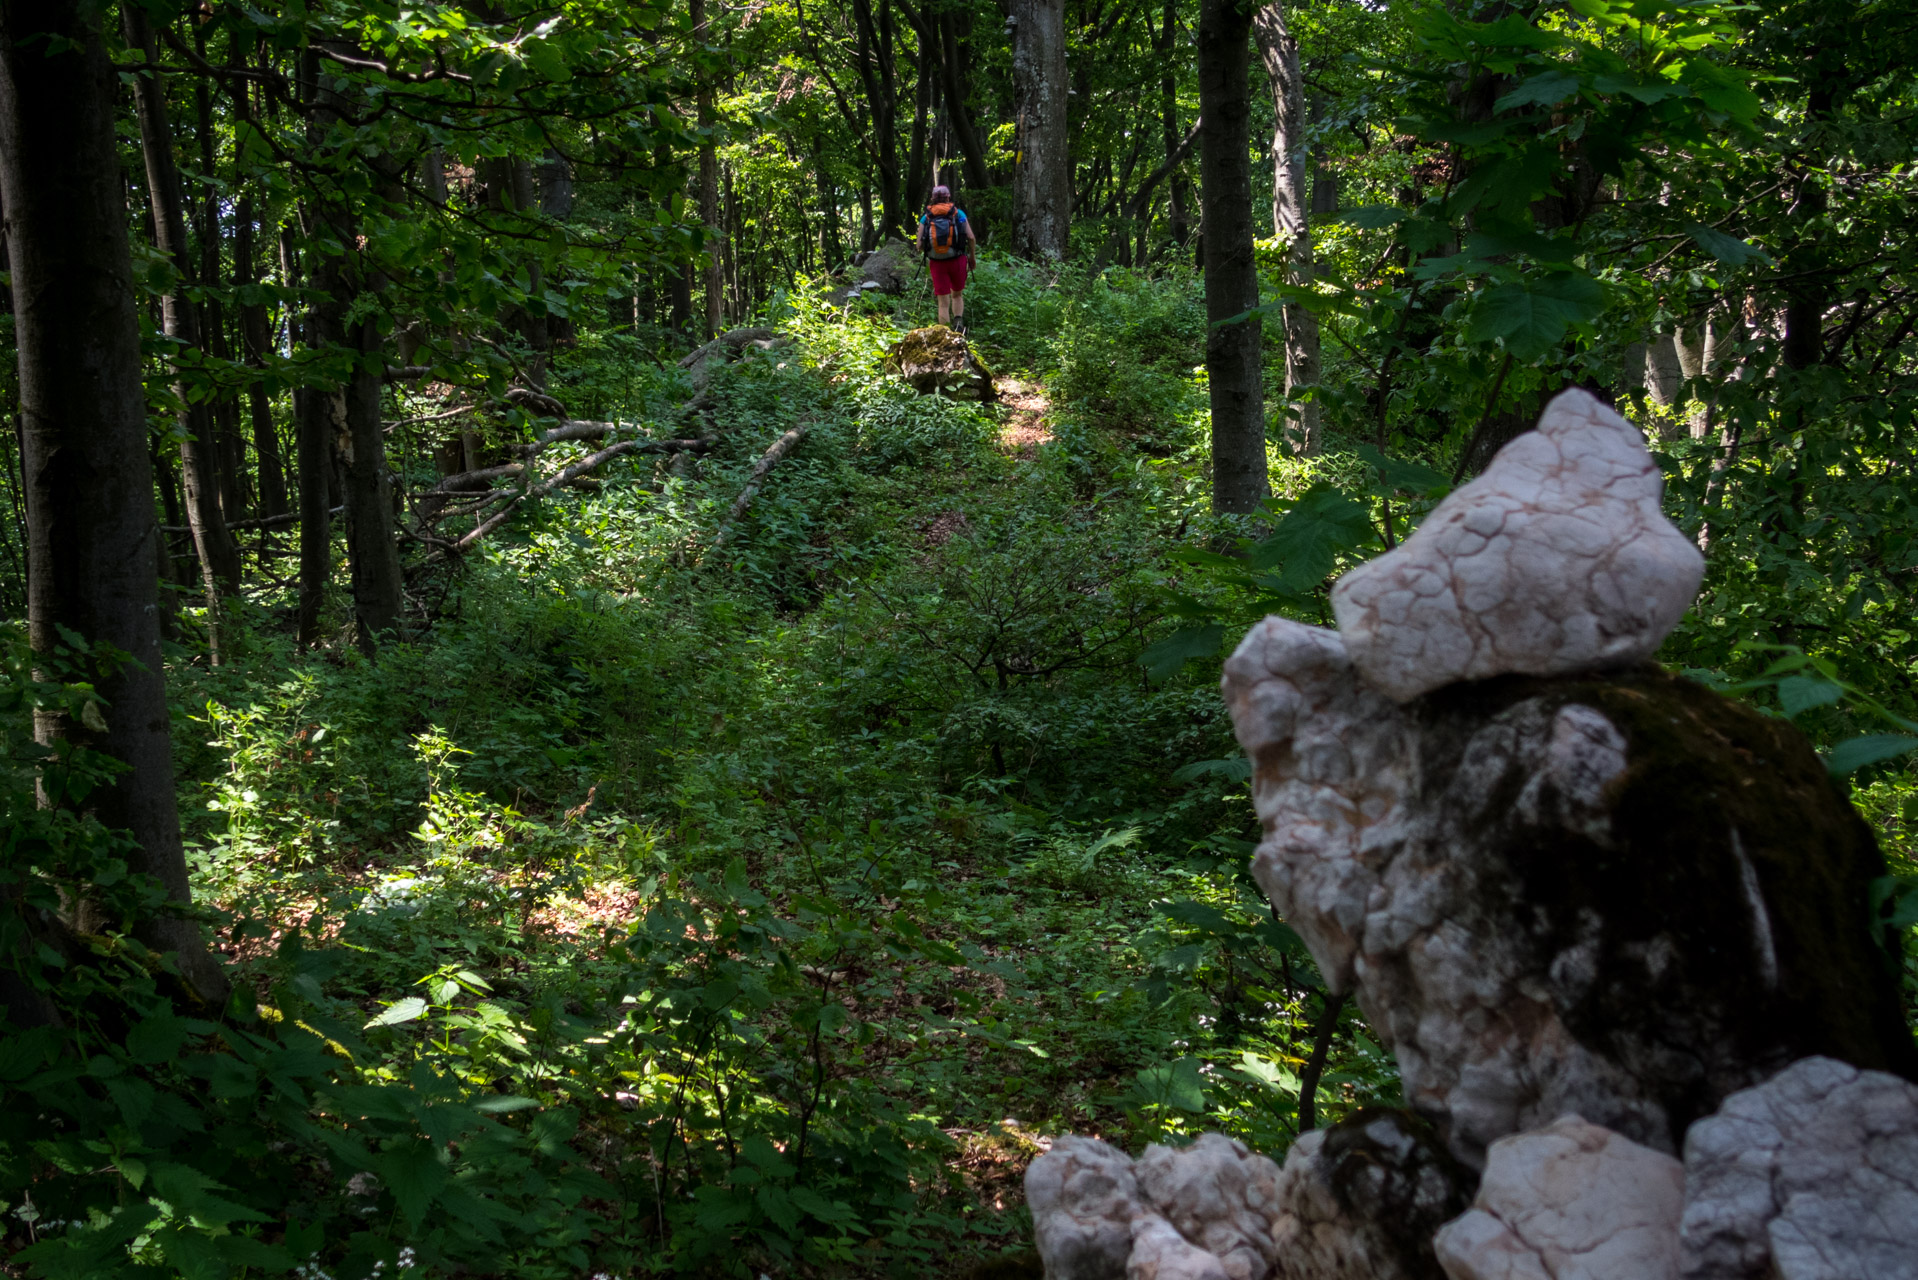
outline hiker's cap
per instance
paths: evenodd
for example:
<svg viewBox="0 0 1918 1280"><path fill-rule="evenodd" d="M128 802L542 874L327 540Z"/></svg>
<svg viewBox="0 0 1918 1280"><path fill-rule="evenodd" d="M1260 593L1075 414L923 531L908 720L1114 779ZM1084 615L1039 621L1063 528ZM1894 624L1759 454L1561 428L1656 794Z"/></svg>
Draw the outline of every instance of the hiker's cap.
<svg viewBox="0 0 1918 1280"><path fill-rule="evenodd" d="M948 187L944 185L937 185L932 189L931 198L934 203L949 201L951 197L951 193Z"/></svg>

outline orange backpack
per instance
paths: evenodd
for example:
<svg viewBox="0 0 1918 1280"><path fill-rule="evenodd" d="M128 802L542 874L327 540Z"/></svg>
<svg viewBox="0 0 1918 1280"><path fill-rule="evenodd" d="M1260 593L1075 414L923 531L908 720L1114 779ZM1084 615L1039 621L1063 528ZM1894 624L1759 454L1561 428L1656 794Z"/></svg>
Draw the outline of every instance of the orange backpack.
<svg viewBox="0 0 1918 1280"><path fill-rule="evenodd" d="M964 254L964 248L960 234L964 226L964 216L951 201L928 205L921 233L922 245L932 259L945 260Z"/></svg>

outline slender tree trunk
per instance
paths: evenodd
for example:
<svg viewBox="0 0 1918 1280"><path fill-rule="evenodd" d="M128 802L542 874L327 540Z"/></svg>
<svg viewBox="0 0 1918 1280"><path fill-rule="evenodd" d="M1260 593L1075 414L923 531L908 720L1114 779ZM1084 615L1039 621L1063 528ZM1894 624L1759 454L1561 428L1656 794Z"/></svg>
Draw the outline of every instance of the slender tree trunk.
<svg viewBox="0 0 1918 1280"><path fill-rule="evenodd" d="M134 75L134 93L148 182L156 246L172 261L182 283L162 299L163 330L188 354L202 347L195 309L184 293L197 275L187 241L184 190L175 156L163 89L157 71ZM209 634L214 637L214 658L218 661L220 599L223 592L237 591L241 572L239 551L221 516L216 432L210 405L189 398L183 383L176 386L183 404L181 456L188 518L201 565L209 613ZM158 60L155 42L142 11L134 4L122 8L128 43L142 51L149 64Z"/></svg>
<svg viewBox="0 0 1918 1280"><path fill-rule="evenodd" d="M870 0L852 0L851 9L855 26L855 63L867 99L875 151L875 166L881 210L880 229L882 236L901 232L906 224L897 149L898 98L894 63L894 32L890 5L883 5L876 18Z"/></svg>
<svg viewBox="0 0 1918 1280"><path fill-rule="evenodd" d="M340 257L316 254L310 275L323 300L312 316L317 346L345 350L353 361L340 392L344 423L343 491L357 643L368 654L397 624L402 603L402 584L380 406L384 354L375 317L368 315L349 320L366 284L367 268L357 257L358 229L353 211L336 197L319 206L332 239L345 249ZM327 136L345 105L331 90L320 90L309 122L316 154L330 156L334 145ZM332 403L322 394L314 399L319 405Z"/></svg>
<svg viewBox="0 0 1918 1280"><path fill-rule="evenodd" d="M1260 303L1254 246L1249 155L1250 120L1249 61L1253 8L1249 0L1202 0L1197 43L1201 104L1201 179L1203 264L1208 321L1207 362L1211 415L1211 453L1215 510L1249 514L1268 496L1259 316L1222 323L1255 309Z"/></svg>
<svg viewBox="0 0 1918 1280"><path fill-rule="evenodd" d="M919 42L914 111L904 197L910 208L916 208L927 196L932 183L929 178L928 123L936 96L939 63L937 41L933 32L919 27L917 34ZM917 220L908 214L908 222Z"/></svg>
<svg viewBox="0 0 1918 1280"><path fill-rule="evenodd" d="M696 107L698 124L704 136L699 151L698 200L700 217L708 239L704 268L704 331L708 338L715 336L725 322L723 265L721 248L725 234L720 214L719 169L714 131L717 125L715 98L709 71L702 67L696 69ZM705 0L689 0L695 42L703 48L711 36Z"/></svg>
<svg viewBox="0 0 1918 1280"><path fill-rule="evenodd" d="M982 145L974 127L967 101L967 79L962 61L955 11L948 9L935 19L928 15L927 20L936 24L940 33L944 55L943 70L949 121L963 152L968 184L982 193L989 185L989 176Z"/></svg>
<svg viewBox="0 0 1918 1280"><path fill-rule="evenodd" d="M255 375L249 382L248 393L253 441L257 462L262 514L270 517L287 513L288 499L282 458L262 373L272 344L264 305L242 302L240 315L245 359ZM255 250L255 216L250 194L238 201L235 246L236 278L243 289L259 284Z"/></svg>
<svg viewBox="0 0 1918 1280"><path fill-rule="evenodd" d="M1314 277L1314 250L1307 203L1308 166L1307 129L1303 80L1297 42L1287 29L1281 2L1273 0L1259 11L1253 26L1271 88L1275 122L1272 146L1274 169L1272 213L1275 235L1287 245L1287 282L1296 287L1310 287ZM1283 306L1286 352L1286 392L1288 418L1296 414L1296 427L1291 431L1294 450L1302 455L1313 456L1322 450L1321 409L1316 397L1321 365L1320 335L1317 316L1304 306L1289 301ZM1313 393L1314 398L1298 403L1301 391Z"/></svg>
<svg viewBox="0 0 1918 1280"><path fill-rule="evenodd" d="M1064 0L1014 0L1013 71L1017 149L1013 186L1012 248L1015 253L1033 260L1064 258L1070 228L1071 168L1067 112L1069 85L1065 53Z"/></svg>
<svg viewBox="0 0 1918 1280"><path fill-rule="evenodd" d="M138 326L115 128L116 78L105 54L92 7L66 0L7 0L0 4L0 190L4 195L16 322L29 528L29 638L45 675L55 676L63 629L119 651L130 660L90 672L101 697L97 716L75 720L53 710L36 714L36 739L48 745L64 739L120 760L128 769L84 801L106 827L129 830L137 845L131 869L156 878L174 904L191 902L174 789L156 587L157 537ZM226 979L193 925L175 916L135 921L135 933L155 949L178 951L182 973L204 998L223 999ZM114 925L83 902L76 923L84 932ZM0 989L9 1009L30 1016L11 990Z"/></svg>
<svg viewBox="0 0 1918 1280"><path fill-rule="evenodd" d="M1171 158L1181 139L1177 103L1175 62L1173 57L1177 35L1177 0L1165 0L1161 32L1155 47L1163 68L1160 84L1162 134L1165 156ZM1182 171L1176 168L1171 175L1168 200L1169 233L1174 244L1185 246L1189 233L1187 206L1187 183Z"/></svg>

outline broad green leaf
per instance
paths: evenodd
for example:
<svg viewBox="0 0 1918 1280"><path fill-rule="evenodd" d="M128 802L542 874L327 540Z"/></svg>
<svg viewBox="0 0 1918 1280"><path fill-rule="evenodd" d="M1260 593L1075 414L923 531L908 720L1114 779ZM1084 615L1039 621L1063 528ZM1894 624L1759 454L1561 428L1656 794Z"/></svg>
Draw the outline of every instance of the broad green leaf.
<svg viewBox="0 0 1918 1280"><path fill-rule="evenodd" d="M1364 229L1373 229L1394 225L1412 216L1412 211L1401 207L1386 205L1369 205L1340 211L1335 217L1336 221Z"/></svg>
<svg viewBox="0 0 1918 1280"><path fill-rule="evenodd" d="M796 1236L801 1214L785 1189L776 1184L768 1183L757 1188L755 1198L762 1211L785 1235Z"/></svg>
<svg viewBox="0 0 1918 1280"><path fill-rule="evenodd" d="M1184 1058L1170 1064L1142 1069L1137 1075L1134 1096L1146 1104L1168 1106L1192 1114L1202 1113L1206 1106L1198 1060Z"/></svg>
<svg viewBox="0 0 1918 1280"><path fill-rule="evenodd" d="M376 1162L376 1170L410 1224L416 1227L423 1221L427 1210L448 1179L448 1172L434 1145L423 1139L408 1139L389 1146Z"/></svg>
<svg viewBox="0 0 1918 1280"><path fill-rule="evenodd" d="M1149 646L1140 654L1139 663L1146 668L1148 679L1155 684L1163 683L1177 673L1188 660L1214 656L1219 652L1225 631L1221 624L1211 623L1203 626L1184 628Z"/></svg>
<svg viewBox="0 0 1918 1280"><path fill-rule="evenodd" d="M1789 676L1778 683L1778 695L1781 708L1787 718L1794 718L1805 711L1835 702L1844 696L1845 690L1843 686L1820 678L1803 676Z"/></svg>
<svg viewBox="0 0 1918 1280"><path fill-rule="evenodd" d="M1280 567L1279 581L1281 589L1301 595L1321 585L1335 568L1337 555L1372 546L1376 538L1367 509L1345 493L1327 484L1316 484L1305 492L1280 518L1269 535L1251 548L1247 561L1256 569Z"/></svg>
<svg viewBox="0 0 1918 1280"><path fill-rule="evenodd" d="M1386 457L1372 444L1363 444L1357 450L1360 457L1379 472L1382 483L1389 489L1431 499L1442 497L1452 488L1450 478L1433 468L1417 463Z"/></svg>
<svg viewBox="0 0 1918 1280"><path fill-rule="evenodd" d="M484 1098L473 1104L475 1110L485 1114L505 1114L539 1106L535 1099L519 1096L506 1095Z"/></svg>
<svg viewBox="0 0 1918 1280"><path fill-rule="evenodd" d="M1582 273L1559 272L1519 283L1496 285L1482 291L1468 327L1468 336L1475 341L1501 340L1515 359L1532 361L1560 346L1572 326L1592 323L1603 309L1603 292L1597 281Z"/></svg>
<svg viewBox="0 0 1918 1280"><path fill-rule="evenodd" d="M396 1025L414 1020L422 1016L428 1007L426 1001L419 997L406 997L390 1005L380 1014L365 1024L366 1029L375 1027Z"/></svg>
<svg viewBox="0 0 1918 1280"><path fill-rule="evenodd" d="M1844 776L1866 766L1901 756L1918 749L1918 737L1892 734L1872 734L1853 738L1837 744L1824 756L1827 769L1835 776Z"/></svg>
<svg viewBox="0 0 1918 1280"><path fill-rule="evenodd" d="M1693 223L1687 227L1687 233L1703 248L1719 261L1729 266L1740 267L1754 260L1770 262L1770 256L1760 247L1702 224Z"/></svg>
<svg viewBox="0 0 1918 1280"><path fill-rule="evenodd" d="M1252 771L1250 758L1242 756L1228 758L1191 762L1175 771L1170 780L1176 784L1186 784L1207 776L1216 776L1230 782L1248 782Z"/></svg>
<svg viewBox="0 0 1918 1280"><path fill-rule="evenodd" d="M1236 937L1244 930L1220 909L1207 903L1191 900L1178 900L1158 904L1158 911L1169 919L1217 936Z"/></svg>
<svg viewBox="0 0 1918 1280"><path fill-rule="evenodd" d="M1552 70L1529 78L1514 89L1497 99L1493 109L1497 113L1528 105L1553 106L1571 97L1579 91L1580 77L1574 73L1562 70Z"/></svg>

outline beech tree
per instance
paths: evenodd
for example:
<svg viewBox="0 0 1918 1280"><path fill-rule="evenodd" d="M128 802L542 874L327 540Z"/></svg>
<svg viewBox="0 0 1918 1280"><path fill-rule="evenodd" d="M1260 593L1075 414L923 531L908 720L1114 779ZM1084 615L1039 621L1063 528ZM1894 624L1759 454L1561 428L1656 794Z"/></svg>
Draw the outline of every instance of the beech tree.
<svg viewBox="0 0 1918 1280"><path fill-rule="evenodd" d="M1248 0L1202 0L1196 41L1202 120L1200 129L1201 227L1208 332L1206 362L1209 387L1214 508L1221 512L1252 512L1269 494L1266 465L1259 283L1254 248L1249 153L1250 122L1249 63L1253 7Z"/></svg>
<svg viewBox="0 0 1918 1280"><path fill-rule="evenodd" d="M1020 0L1013 8L1014 37L1013 68L1016 135L1013 180L1013 248L1016 253L1035 259L1064 257L1068 247L1071 207L1071 177L1067 109L1068 86L1064 26L1064 0Z"/></svg>
<svg viewBox="0 0 1918 1280"><path fill-rule="evenodd" d="M154 877L174 904L191 903L175 793L156 592L159 545L124 190L116 151L115 78L102 44L97 8L74 0L8 0L0 5L0 197L4 198L16 328L28 527L28 637L46 678L88 678L100 699L79 717L44 710L36 718L36 738L46 746L95 749L126 766L112 783L80 799L105 825L128 832L137 851L131 869ZM173 915L133 921L135 934L157 950L177 952L183 973L204 998L221 999L226 982L192 924ZM74 904L71 927L86 934L112 926L83 901Z"/></svg>
<svg viewBox="0 0 1918 1280"><path fill-rule="evenodd" d="M1285 246L1287 268L1286 283L1295 288L1309 287L1313 277L1313 248L1308 199L1309 160L1304 85L1297 42L1288 29L1282 4L1275 0L1259 9L1253 27L1270 84L1274 122L1271 149L1273 163L1272 212L1274 234ZM1288 417L1296 411L1298 424L1290 432L1297 453L1316 455L1322 447L1321 407L1316 398L1291 406L1294 396L1301 388L1316 391L1320 376L1320 336L1317 316L1304 304L1288 300L1283 307Z"/></svg>

